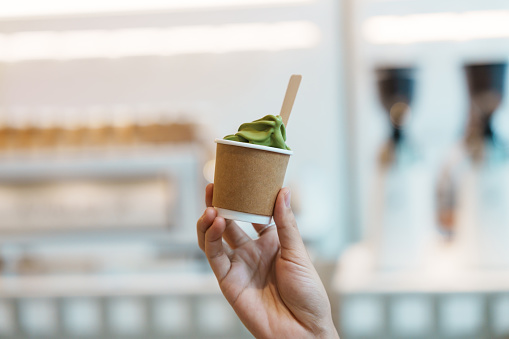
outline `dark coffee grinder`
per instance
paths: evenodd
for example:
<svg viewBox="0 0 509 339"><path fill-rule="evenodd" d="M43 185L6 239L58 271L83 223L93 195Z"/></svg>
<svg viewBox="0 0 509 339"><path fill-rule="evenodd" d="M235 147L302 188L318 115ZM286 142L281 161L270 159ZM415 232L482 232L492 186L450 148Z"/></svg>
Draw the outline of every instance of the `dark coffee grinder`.
<svg viewBox="0 0 509 339"><path fill-rule="evenodd" d="M481 160L483 157L484 142L496 142L496 138L493 132L491 120L494 113L501 103L504 91L505 83L505 73L507 64L503 62L498 63L468 64L464 66L470 99L470 108L468 121L464 140L467 150L474 160Z"/></svg>
<svg viewBox="0 0 509 339"><path fill-rule="evenodd" d="M408 68L377 68L376 71L378 89L380 100L390 120L391 126L391 134L390 138L383 149L380 156L380 160L382 164L390 164L394 158L394 152L396 148L402 140L402 128L410 110L409 109L413 97L415 80L414 75L415 71L414 68L406 67Z"/></svg>

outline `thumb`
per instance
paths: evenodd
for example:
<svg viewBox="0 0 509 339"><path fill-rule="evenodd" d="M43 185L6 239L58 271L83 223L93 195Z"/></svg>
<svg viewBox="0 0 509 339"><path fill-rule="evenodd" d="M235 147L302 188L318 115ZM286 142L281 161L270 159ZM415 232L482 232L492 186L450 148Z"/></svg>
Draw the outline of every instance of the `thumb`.
<svg viewBox="0 0 509 339"><path fill-rule="evenodd" d="M278 194L274 210L274 220L277 227L277 231L281 247L281 254L282 258L287 259L307 258L307 253L303 241L299 232L295 218L291 208L291 192L289 188L282 188Z"/></svg>

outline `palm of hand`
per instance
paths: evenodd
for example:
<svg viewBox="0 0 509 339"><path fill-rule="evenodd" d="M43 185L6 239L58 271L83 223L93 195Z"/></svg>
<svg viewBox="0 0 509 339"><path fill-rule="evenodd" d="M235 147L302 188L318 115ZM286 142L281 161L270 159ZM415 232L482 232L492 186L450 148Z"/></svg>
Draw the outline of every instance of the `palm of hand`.
<svg viewBox="0 0 509 339"><path fill-rule="evenodd" d="M307 336L316 319L310 315L321 313L320 309L314 305L302 308L305 297L300 291L303 285L312 286L313 291L317 288L312 276L306 267L282 258L276 233L274 228L255 241L247 242L234 250L230 253L232 264L229 272L220 283L221 290L247 328L257 337L272 338L276 337L281 338L293 336L299 338ZM294 333L288 333L288 328L292 328ZM301 326L294 326L296 320Z"/></svg>

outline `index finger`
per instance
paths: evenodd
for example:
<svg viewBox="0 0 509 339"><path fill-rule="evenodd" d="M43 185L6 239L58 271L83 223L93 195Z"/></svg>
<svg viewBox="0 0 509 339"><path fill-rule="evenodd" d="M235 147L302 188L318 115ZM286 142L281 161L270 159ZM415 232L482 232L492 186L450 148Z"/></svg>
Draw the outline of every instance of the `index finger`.
<svg viewBox="0 0 509 339"><path fill-rule="evenodd" d="M215 217L213 224L206 230L205 237L204 251L207 257L211 267L219 282L221 282L230 270L231 266L231 262L226 252L223 242L223 234L226 228L226 223L224 219L220 217Z"/></svg>
<svg viewBox="0 0 509 339"><path fill-rule="evenodd" d="M206 188L205 200L207 208L208 207L212 207L213 189L214 185L215 184L211 183L207 185Z"/></svg>

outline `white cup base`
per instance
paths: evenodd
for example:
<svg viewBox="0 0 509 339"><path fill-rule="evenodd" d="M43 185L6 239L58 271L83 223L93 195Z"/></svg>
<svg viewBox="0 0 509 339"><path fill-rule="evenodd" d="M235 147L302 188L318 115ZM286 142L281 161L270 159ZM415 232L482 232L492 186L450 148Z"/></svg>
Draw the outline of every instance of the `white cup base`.
<svg viewBox="0 0 509 339"><path fill-rule="evenodd" d="M214 208L218 211L218 216L224 217L222 218L227 219L242 221L251 223L266 224L270 224L272 217L270 216L266 216L235 211L226 209L218 208Z"/></svg>

